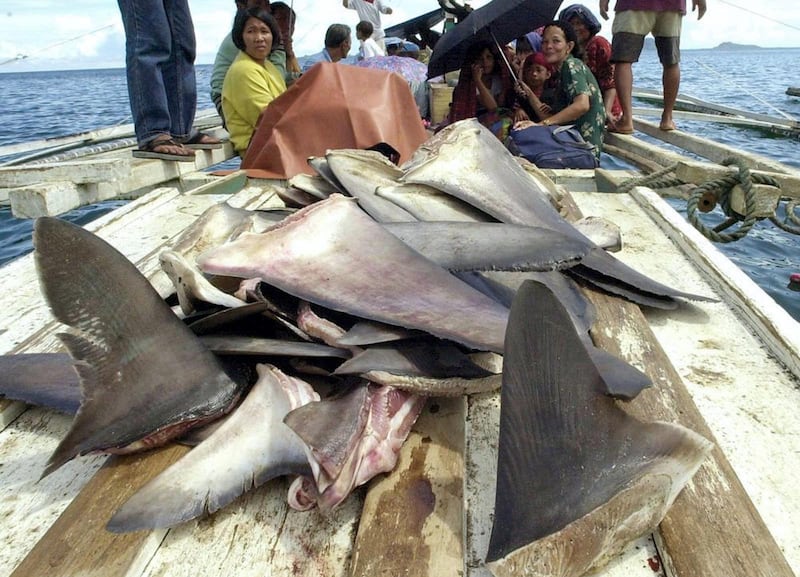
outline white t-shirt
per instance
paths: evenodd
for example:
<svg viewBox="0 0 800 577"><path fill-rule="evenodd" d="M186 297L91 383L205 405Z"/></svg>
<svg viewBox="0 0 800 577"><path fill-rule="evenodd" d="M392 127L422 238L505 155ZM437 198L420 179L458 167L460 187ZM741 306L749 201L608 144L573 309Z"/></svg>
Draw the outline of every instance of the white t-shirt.
<svg viewBox="0 0 800 577"><path fill-rule="evenodd" d="M347 4L347 8L356 10L360 20L365 20L370 22L373 26L374 30L372 35L372 39L379 40L386 36L382 28L380 14L389 12L391 8L381 0L348 0Z"/></svg>
<svg viewBox="0 0 800 577"><path fill-rule="evenodd" d="M370 37L365 40L362 40L359 51L359 60L377 56L385 56L384 52L374 39Z"/></svg>

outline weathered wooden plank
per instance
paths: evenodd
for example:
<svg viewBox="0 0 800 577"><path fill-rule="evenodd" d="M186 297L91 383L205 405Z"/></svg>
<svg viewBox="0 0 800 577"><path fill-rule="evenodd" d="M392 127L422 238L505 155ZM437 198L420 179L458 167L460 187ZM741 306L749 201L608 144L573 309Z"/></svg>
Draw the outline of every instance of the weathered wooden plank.
<svg viewBox="0 0 800 577"><path fill-rule="evenodd" d="M687 160L687 157L678 153L660 146L654 145L632 135L628 135L606 132L604 139L604 146L607 144L612 146L613 151L614 147L628 152L648 162L652 162L656 165L664 167L678 162Z"/></svg>
<svg viewBox="0 0 800 577"><path fill-rule="evenodd" d="M69 428L71 417L40 408L29 408L16 419L12 425L0 432L0 519L0 535L3 545L0 549L0 575L7 576L14 570L102 464L105 457L84 457L69 463L44 479L39 480L47 460Z"/></svg>
<svg viewBox="0 0 800 577"><path fill-rule="evenodd" d="M97 158L88 160L56 163L49 163L25 165L17 167L0 168L0 187L13 188L38 183L58 181L64 181L76 183L90 183L105 180L114 180L123 177L129 163L120 158Z"/></svg>
<svg viewBox="0 0 800 577"><path fill-rule="evenodd" d="M720 165L687 161L683 161L678 163L675 173L677 177L686 182L693 182L698 184L734 175L739 171L737 167L728 167ZM800 173L770 172L755 170L751 173L774 178L780 186L782 195L793 198L800 198Z"/></svg>
<svg viewBox="0 0 800 577"><path fill-rule="evenodd" d="M124 575L134 566L143 566L140 557L141 551L150 552L145 545L151 536L147 531L127 534L113 534L104 529L113 512L142 486L167 466L175 461L188 451L188 447L177 445L172 446L143 454L111 458L98 472L53 524L13 573L13 577L56 575L64 577L98 575ZM157 531L154 540L156 545L161 541L164 531Z"/></svg>
<svg viewBox="0 0 800 577"><path fill-rule="evenodd" d="M123 174L119 178L83 183L67 181L30 184L8 190L13 215L19 218L34 218L38 216L59 214L80 206L115 198L130 199L143 195L153 187L172 181L179 180L182 176L224 161L233 156L233 148L229 141L219 149L196 151L194 163L167 161L155 159L137 159L130 156L130 148L108 153L99 158L104 159L121 160L124 164Z"/></svg>
<svg viewBox="0 0 800 577"><path fill-rule="evenodd" d="M763 344L796 376L800 379L800 325L749 277L728 259L707 239L687 222L654 192L646 188L636 188L630 193L644 211L659 222L664 232L690 255L695 266L706 273L715 286L747 321L750 328L758 334Z"/></svg>
<svg viewBox="0 0 800 577"><path fill-rule="evenodd" d="M724 116L737 116L744 119L751 119L783 128L796 130L800 128L800 123L790 115L780 112L785 117L782 118L731 107L707 101L685 94L678 94L676 103L676 107L688 110L695 110L701 113L712 113L708 115ZM653 100L663 104L663 94L659 92L638 89L633 91L633 97L648 100Z"/></svg>
<svg viewBox="0 0 800 577"><path fill-rule="evenodd" d="M85 144L96 143L132 137L135 133L133 124L127 124L116 126L108 127L66 136L43 139L8 145L0 146L0 157L14 155L22 153L72 146L80 146ZM202 130L215 128L220 126L220 120L215 108L211 108L201 111L196 111L194 127Z"/></svg>
<svg viewBox="0 0 800 577"><path fill-rule="evenodd" d="M288 479L277 479L254 491L250 491L236 501L209 517L185 523L170 530L142 573L130 571L128 577L197 577L252 577L301 575L305 577L345 577L348 573L350 556L363 500L362 491L357 491L327 516L316 510L301 512L290 509L287 504Z"/></svg>
<svg viewBox="0 0 800 577"><path fill-rule="evenodd" d="M463 497L466 400L462 398L449 399L430 399L401 450L396 468L371 482L365 501L353 554L351 577L411 575L417 576L456 577L465 575L464 560Z"/></svg>
<svg viewBox="0 0 800 577"><path fill-rule="evenodd" d="M795 136L800 135L800 125L792 126L772 117L764 117L769 119L750 118L737 115L710 113L699 111L686 111L675 109L673 113L673 118L679 120L686 120L711 123L726 124L748 128L754 128L776 132L789 136ZM633 107L631 112L634 117L660 117L663 109L657 108Z"/></svg>
<svg viewBox="0 0 800 577"><path fill-rule="evenodd" d="M667 131L660 130L659 125L634 118L634 125L636 129L648 135L718 163L720 163L727 158L734 156L744 162L749 168L777 172L788 172L787 167L780 163L764 157L717 143L711 140L689 134L679 130Z"/></svg>
<svg viewBox="0 0 800 577"><path fill-rule="evenodd" d="M623 160L633 165L647 173L655 172L664 168L664 165L654 160L651 160L642 156L637 153L604 141L603 148L603 152Z"/></svg>

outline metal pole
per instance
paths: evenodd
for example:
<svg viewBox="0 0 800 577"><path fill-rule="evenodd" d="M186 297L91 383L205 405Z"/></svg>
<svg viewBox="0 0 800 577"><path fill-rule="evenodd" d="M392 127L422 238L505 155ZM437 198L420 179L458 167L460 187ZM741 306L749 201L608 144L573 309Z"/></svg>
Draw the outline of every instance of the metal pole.
<svg viewBox="0 0 800 577"><path fill-rule="evenodd" d="M519 81L503 50L493 31L489 28L488 30L497 47L499 52L513 79L515 83Z"/></svg>

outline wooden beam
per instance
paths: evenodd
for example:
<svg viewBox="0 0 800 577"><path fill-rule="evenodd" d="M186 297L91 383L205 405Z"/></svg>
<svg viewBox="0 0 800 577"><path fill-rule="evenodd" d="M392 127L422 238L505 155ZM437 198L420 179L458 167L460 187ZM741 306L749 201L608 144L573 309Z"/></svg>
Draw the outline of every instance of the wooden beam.
<svg viewBox="0 0 800 577"><path fill-rule="evenodd" d="M625 161L633 165L647 173L653 173L665 167L658 162L644 157L633 151L605 142L602 151Z"/></svg>
<svg viewBox="0 0 800 577"><path fill-rule="evenodd" d="M33 164L16 167L0 168L0 188L14 188L39 183L66 181L78 184L90 183L123 178L128 168L128 163L121 158L98 158L90 160L54 163Z"/></svg>
<svg viewBox="0 0 800 577"><path fill-rule="evenodd" d="M707 139L688 134L679 130L665 131L661 130L658 125L634 118L634 127L638 130L653 137L718 163L730 157L735 157L745 162L749 168L775 172L792 173L793 169L771 159L726 146Z"/></svg>
<svg viewBox="0 0 800 577"><path fill-rule="evenodd" d="M155 187L171 181L179 180L183 175L193 173L200 169L223 161L232 156L232 145L228 143L221 149L197 151L195 163L184 163L159 160L119 158L119 154L128 154L127 150L119 153L116 158L110 158L114 162L122 162L122 177L96 182L77 183L72 181L50 182L40 182L8 190L13 215L18 218L32 218L62 214L78 207L113 199L128 200L139 197Z"/></svg>
<svg viewBox="0 0 800 577"><path fill-rule="evenodd" d="M464 559L463 494L466 405L466 397L446 399L430 399L401 450L397 465L391 472L372 481L366 497L354 548L350 577L361 577L409 575L447 577L460 577L465 574Z"/></svg>
<svg viewBox="0 0 800 577"><path fill-rule="evenodd" d="M661 167L665 167L687 159L687 157L665 148L645 141L633 135L625 135L606 132L604 139L604 147L606 143L612 146L636 155Z"/></svg>
<svg viewBox="0 0 800 577"><path fill-rule="evenodd" d="M143 567L147 559L141 559L141 554L152 554L162 540L166 530L155 531L153 536L148 532L114 534L105 530L105 525L116 510L148 481L189 451L188 446L172 445L170 447L131 456L110 458L37 543L13 573L11 577L39 577L43 575L77 576L82 575L124 575L137 565ZM147 548L148 539L154 542Z"/></svg>
<svg viewBox="0 0 800 577"><path fill-rule="evenodd" d="M124 125L114 126L66 136L43 139L9 145L0 146L0 157L8 156L44 150L55 150L87 145L132 137L135 133L133 123ZM216 109L210 108L196 113L194 127L200 129L212 128L221 125Z"/></svg>
<svg viewBox="0 0 800 577"><path fill-rule="evenodd" d="M678 110L673 110L673 118L681 120L687 120L699 122L705 122L734 125L746 128L755 128L785 135L789 137L795 137L800 136L800 126L794 128L790 127L770 121L738 116L723 114L710 114L702 112L697 112ZM634 117L660 117L662 113L661 108L632 107L632 113Z"/></svg>
<svg viewBox="0 0 800 577"><path fill-rule="evenodd" d="M725 116L751 120L759 122L765 125L770 125L779 130L783 129L793 131L800 130L800 122L786 113L783 118L774 116L752 112L702 100L695 97L683 94L678 94L676 102L676 108L681 107L688 111L696 111L696 113L712 115L719 117ZM663 106L663 96L660 92L643 90L634 90L633 94L634 98L655 101Z"/></svg>
<svg viewBox="0 0 800 577"><path fill-rule="evenodd" d="M698 184L730 176L738 172L738 168L734 166L725 166L686 160L678 163L675 173L678 178L687 182L693 182ZM781 187L780 195L800 200L800 172L788 173L756 170L751 173L774 178Z"/></svg>

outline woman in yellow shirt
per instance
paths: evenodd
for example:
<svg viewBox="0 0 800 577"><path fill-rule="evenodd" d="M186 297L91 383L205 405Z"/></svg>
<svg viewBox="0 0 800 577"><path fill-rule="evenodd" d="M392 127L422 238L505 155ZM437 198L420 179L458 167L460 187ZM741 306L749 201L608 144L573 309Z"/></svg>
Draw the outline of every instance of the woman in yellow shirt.
<svg viewBox="0 0 800 577"><path fill-rule="evenodd" d="M269 103L286 90L286 85L282 74L268 59L274 45L279 45L281 41L280 31L276 21L268 12L259 7L237 12L233 25L232 36L234 44L241 50L227 72L223 83L222 94L222 105L230 138L238 154L244 157L262 111Z"/></svg>

